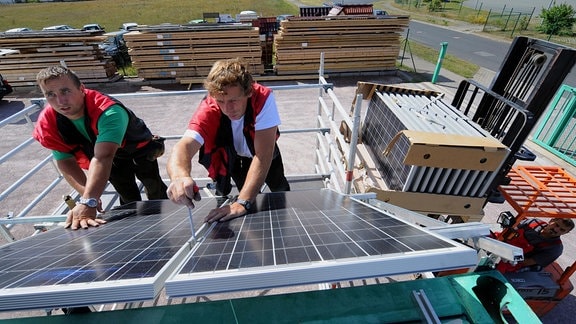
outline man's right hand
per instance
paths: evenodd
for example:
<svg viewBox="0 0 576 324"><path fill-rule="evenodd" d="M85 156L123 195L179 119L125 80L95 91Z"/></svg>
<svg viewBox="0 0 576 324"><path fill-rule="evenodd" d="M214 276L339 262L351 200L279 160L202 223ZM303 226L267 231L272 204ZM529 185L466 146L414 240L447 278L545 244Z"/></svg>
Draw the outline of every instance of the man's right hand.
<svg viewBox="0 0 576 324"><path fill-rule="evenodd" d="M65 228L70 228L74 231L80 227L86 229L90 226L96 227L107 222L105 220L96 218L97 208L91 208L82 204L78 204L67 213L67 217L65 225Z"/></svg>
<svg viewBox="0 0 576 324"><path fill-rule="evenodd" d="M172 180L167 190L167 194L170 200L178 204L182 204L187 206L193 208L195 207L193 201L201 201L201 196L199 192L199 188L191 177L183 177Z"/></svg>

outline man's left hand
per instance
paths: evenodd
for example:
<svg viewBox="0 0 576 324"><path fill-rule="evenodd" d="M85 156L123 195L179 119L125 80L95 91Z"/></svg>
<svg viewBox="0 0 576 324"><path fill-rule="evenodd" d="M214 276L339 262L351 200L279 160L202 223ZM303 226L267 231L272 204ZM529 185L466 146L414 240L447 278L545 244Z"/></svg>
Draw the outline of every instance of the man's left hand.
<svg viewBox="0 0 576 324"><path fill-rule="evenodd" d="M237 202L218 208L213 209L209 213L205 218L206 223L211 223L217 221L221 222L230 220L234 218L240 217L248 213L247 212L243 205L236 203Z"/></svg>
<svg viewBox="0 0 576 324"><path fill-rule="evenodd" d="M96 227L107 222L105 220L96 218L97 209L86 206L81 204L77 204L74 208L67 213L67 217L65 225L65 228L70 228L74 231L80 227L86 229L90 226Z"/></svg>

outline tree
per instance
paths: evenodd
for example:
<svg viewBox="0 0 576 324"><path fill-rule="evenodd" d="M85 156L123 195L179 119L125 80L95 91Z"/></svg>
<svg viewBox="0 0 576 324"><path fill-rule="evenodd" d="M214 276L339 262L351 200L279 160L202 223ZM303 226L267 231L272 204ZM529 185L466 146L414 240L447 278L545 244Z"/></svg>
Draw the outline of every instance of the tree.
<svg viewBox="0 0 576 324"><path fill-rule="evenodd" d="M576 10L571 5L563 4L553 6L548 9L542 9L540 16L543 20L542 25L537 28L537 30L546 34L553 35L570 36L573 34L572 30L573 26L576 21Z"/></svg>

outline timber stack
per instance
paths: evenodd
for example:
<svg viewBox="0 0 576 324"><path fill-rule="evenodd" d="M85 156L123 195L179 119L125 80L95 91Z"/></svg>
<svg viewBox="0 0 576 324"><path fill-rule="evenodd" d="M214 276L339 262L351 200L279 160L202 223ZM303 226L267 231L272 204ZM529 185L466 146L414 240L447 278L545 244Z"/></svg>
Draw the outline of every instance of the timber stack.
<svg viewBox="0 0 576 324"><path fill-rule="evenodd" d="M204 78L216 60L241 57L247 61L253 74L258 75L264 73L264 66L262 62L262 51L258 29L249 24L220 24L176 25L162 25L140 28L124 35L129 51L133 66L137 69L139 77L146 79L175 79L179 81L188 78Z"/></svg>
<svg viewBox="0 0 576 324"><path fill-rule="evenodd" d="M319 69L321 53L324 53L324 72L329 73L364 72L384 71L396 69L395 65L400 49L400 40L402 32L409 26L409 16L387 16L383 18L377 18L372 15L340 15L338 16L303 17L291 17L281 22L278 34L275 39L275 69L277 75L304 74L317 74Z"/></svg>
<svg viewBox="0 0 576 324"><path fill-rule="evenodd" d="M51 65L59 65L63 64L77 73L84 83L98 83L116 81L119 77L116 66L112 58L99 48L99 44L107 38L100 32L76 31L40 31L32 32L0 33L0 47L3 51L0 57L0 73L9 80L12 86L36 86L36 75L39 70Z"/></svg>

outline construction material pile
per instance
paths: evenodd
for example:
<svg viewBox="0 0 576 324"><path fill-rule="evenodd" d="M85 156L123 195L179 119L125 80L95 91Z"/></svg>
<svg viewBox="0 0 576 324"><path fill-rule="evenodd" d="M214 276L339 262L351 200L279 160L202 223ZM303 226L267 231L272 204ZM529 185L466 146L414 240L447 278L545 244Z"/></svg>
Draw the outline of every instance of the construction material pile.
<svg viewBox="0 0 576 324"><path fill-rule="evenodd" d="M0 59L0 72L14 87L36 85L35 78L39 70L51 65L59 65L63 64L77 73L82 80L86 83L108 82L116 80L119 76L114 61L99 48L99 44L107 38L100 32L78 31L40 31L32 32L0 33L0 49L3 49Z"/></svg>
<svg viewBox="0 0 576 324"><path fill-rule="evenodd" d="M395 69L396 59L399 53L401 32L408 27L409 16L389 16L379 19L372 15L354 15L352 16L291 17L281 22L278 34L275 39L275 66L277 75L298 74L313 74L318 72L321 53L324 53L325 73L381 71Z"/></svg>
<svg viewBox="0 0 576 324"><path fill-rule="evenodd" d="M205 77L216 60L241 57L247 61L253 74L261 74L265 71L261 60L262 54L260 37L258 29L246 24L201 24L199 25L162 25L140 28L124 35L129 51L133 66L137 69L139 77L146 79L175 79L179 81L184 78L199 77Z"/></svg>

